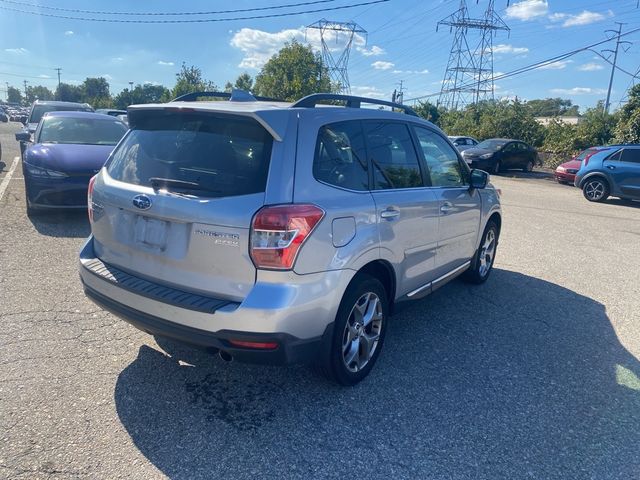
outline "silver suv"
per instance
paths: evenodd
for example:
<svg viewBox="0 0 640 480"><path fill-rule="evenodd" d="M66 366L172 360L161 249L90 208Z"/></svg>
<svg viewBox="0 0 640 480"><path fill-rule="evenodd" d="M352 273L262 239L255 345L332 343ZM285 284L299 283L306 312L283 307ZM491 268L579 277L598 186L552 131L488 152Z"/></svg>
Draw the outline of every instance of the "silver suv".
<svg viewBox="0 0 640 480"><path fill-rule="evenodd" d="M203 92L168 103L128 107L130 129L89 187L89 215L93 232L80 252L80 274L87 297L147 333L168 337L219 352L223 359L275 364L313 361L328 377L344 385L356 384L370 372L382 348L390 314L401 302L421 298L461 274L472 283L483 283L491 272L501 227L500 198L483 171L470 169L444 134L405 106L365 98L324 94L310 95L293 104L256 98L238 90L226 101L195 101ZM366 102L379 108L360 108Z"/></svg>

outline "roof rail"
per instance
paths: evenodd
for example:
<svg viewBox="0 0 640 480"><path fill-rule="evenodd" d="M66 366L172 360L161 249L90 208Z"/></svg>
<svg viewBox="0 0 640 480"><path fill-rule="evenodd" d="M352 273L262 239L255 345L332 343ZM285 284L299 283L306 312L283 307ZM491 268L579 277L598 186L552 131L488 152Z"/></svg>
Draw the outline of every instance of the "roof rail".
<svg viewBox="0 0 640 480"><path fill-rule="evenodd" d="M291 107L314 108L320 101L331 100L335 100L344 101L347 108L361 108L361 103L366 103L391 107L395 109L403 110L406 115L419 116L412 108L405 105L400 104L383 100L349 95L322 93L315 94L309 95L292 104Z"/></svg>
<svg viewBox="0 0 640 480"><path fill-rule="evenodd" d="M195 101L199 98L204 97L208 97L224 99L237 102L260 101L274 101L283 102L280 100L268 97L255 96L246 91L238 89L233 89L232 93L226 92L217 92L205 91L193 92L182 95L170 101L172 102L181 101L189 102L187 101Z"/></svg>

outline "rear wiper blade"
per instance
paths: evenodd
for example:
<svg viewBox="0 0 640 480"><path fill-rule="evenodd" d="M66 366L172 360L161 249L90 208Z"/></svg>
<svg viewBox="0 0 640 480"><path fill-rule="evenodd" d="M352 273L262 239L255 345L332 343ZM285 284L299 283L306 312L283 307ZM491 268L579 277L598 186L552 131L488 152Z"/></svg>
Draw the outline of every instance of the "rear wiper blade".
<svg viewBox="0 0 640 480"><path fill-rule="evenodd" d="M157 177L150 177L149 180L153 189L157 191L164 187L164 188L173 187L188 192L203 192L215 195L221 194L222 192L218 190L213 190L208 187L195 182ZM181 196L180 194L175 191L171 193Z"/></svg>
<svg viewBox="0 0 640 480"><path fill-rule="evenodd" d="M150 177L149 180L154 190L158 190L162 187L174 187L183 189L188 190L209 190L199 183L175 179L164 178L158 177Z"/></svg>

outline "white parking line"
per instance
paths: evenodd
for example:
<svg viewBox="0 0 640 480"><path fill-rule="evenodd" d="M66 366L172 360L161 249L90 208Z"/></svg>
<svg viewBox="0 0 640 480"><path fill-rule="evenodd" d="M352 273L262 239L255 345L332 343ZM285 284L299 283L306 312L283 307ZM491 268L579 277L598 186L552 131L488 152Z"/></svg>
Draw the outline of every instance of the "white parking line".
<svg viewBox="0 0 640 480"><path fill-rule="evenodd" d="M18 164L20 157L15 157L11 166L9 170L3 180L0 184L0 200L2 200L4 193L8 186L12 176Z"/></svg>

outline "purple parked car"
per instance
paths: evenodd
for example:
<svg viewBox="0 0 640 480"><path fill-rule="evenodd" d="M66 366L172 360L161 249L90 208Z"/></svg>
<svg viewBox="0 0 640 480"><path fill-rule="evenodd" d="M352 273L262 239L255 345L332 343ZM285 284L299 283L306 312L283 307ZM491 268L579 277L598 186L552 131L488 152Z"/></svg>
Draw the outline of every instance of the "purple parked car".
<svg viewBox="0 0 640 480"><path fill-rule="evenodd" d="M120 120L111 116L96 113L71 111L45 113L39 124L34 137L35 142L25 151L23 158L23 168L26 193L27 215L39 214L48 209L70 209L87 208L87 191L90 178L100 170L116 145L127 131L127 126Z"/></svg>

